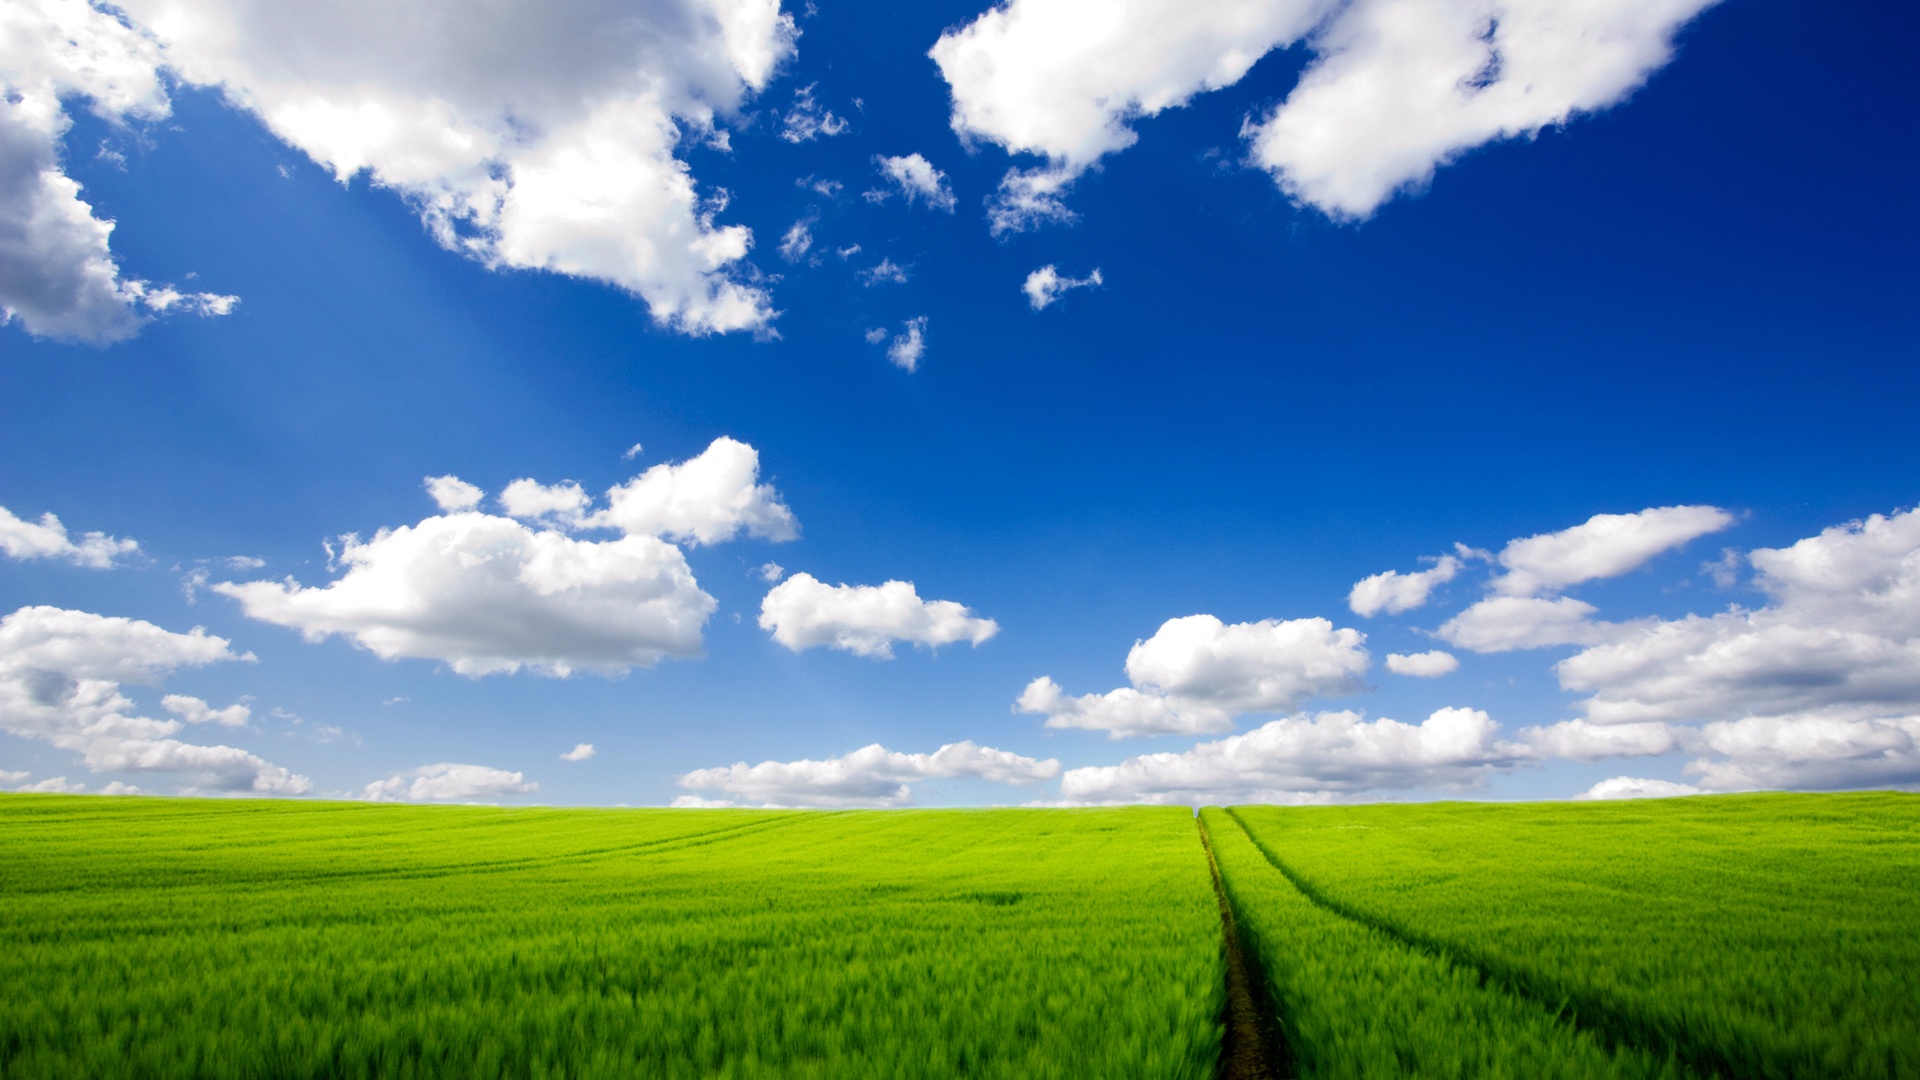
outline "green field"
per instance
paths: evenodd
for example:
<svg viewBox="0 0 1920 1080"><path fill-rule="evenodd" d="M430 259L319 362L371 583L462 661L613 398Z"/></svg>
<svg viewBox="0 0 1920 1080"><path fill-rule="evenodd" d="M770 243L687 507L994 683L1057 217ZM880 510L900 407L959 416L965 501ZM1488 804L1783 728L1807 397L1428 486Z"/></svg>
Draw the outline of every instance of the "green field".
<svg viewBox="0 0 1920 1080"><path fill-rule="evenodd" d="M1186 809L819 812L499 809L301 802L0 796L0 1069L2 1077L755 1077L1209 1077L1221 1053L1227 965L1206 837L1259 986L1278 1074L1305 1077L1920 1077L1920 798L1904 795L1715 797L1626 804L1458 804L1208 810L1199 824Z"/></svg>

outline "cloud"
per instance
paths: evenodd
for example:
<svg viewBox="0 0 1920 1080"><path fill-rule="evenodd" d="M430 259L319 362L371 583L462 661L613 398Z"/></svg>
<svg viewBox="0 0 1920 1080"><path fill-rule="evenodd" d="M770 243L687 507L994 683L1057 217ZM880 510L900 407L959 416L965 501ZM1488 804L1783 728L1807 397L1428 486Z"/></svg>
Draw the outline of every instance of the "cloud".
<svg viewBox="0 0 1920 1080"><path fill-rule="evenodd" d="M534 517L538 525L478 512L481 490L449 476L427 483L445 512L412 525L382 530L369 540L343 536L337 560L347 573L325 586L304 587L295 580L214 584L213 590L240 601L249 616L300 630L310 642L341 634L385 659L405 657L440 660L467 676L515 672L524 667L561 678L580 668L611 673L697 653L715 601L698 586L681 550L662 536L697 544L719 543L742 532L779 541L797 536L797 523L772 486L758 483L758 453L749 445L721 437L693 460L657 465L607 493L607 506L592 514L578 485L514 481L500 499L510 511ZM575 529L617 529L622 537L598 542L567 535Z"/></svg>
<svg viewBox="0 0 1920 1080"><path fill-rule="evenodd" d="M1560 531L1510 541L1496 558L1506 572L1493 580L1492 588L1503 596L1532 596L1592 580L1615 577L1630 572L1657 555L1733 524L1733 515L1712 506L1672 506L1644 510L1628 514L1597 514L1581 525Z"/></svg>
<svg viewBox="0 0 1920 1080"><path fill-rule="evenodd" d="M1702 793L1700 789L1687 784L1655 779L1648 779L1625 776L1619 776L1598 782L1585 792L1574 797L1581 800L1608 800L1675 797Z"/></svg>
<svg viewBox="0 0 1920 1080"><path fill-rule="evenodd" d="M478 506L484 496L482 489L455 476L445 475L426 478L423 483L430 496L441 510L451 513L473 509Z"/></svg>
<svg viewBox="0 0 1920 1080"><path fill-rule="evenodd" d="M810 216L795 221L783 236L778 249L779 253L784 260L791 263L798 262L807 256L813 245L811 227L817 219Z"/></svg>
<svg viewBox="0 0 1920 1080"><path fill-rule="evenodd" d="M1283 103L1244 129L1253 163L1268 170L1286 193L1337 218L1364 218L1397 193L1426 184L1436 169L1477 146L1500 139L1524 137L1620 102L1671 59L1673 35L1714 0L1358 0L1343 7L1310 40L1316 59Z"/></svg>
<svg viewBox="0 0 1920 1080"><path fill-rule="evenodd" d="M105 11L76 0L12 0L0 10L0 324L17 320L31 335L101 345L131 338L151 316L178 310L220 316L231 312L238 298L211 293L185 294L170 286L123 278L108 245L114 224L96 217L77 184L62 169L59 144L73 123L66 109L84 100L94 115L116 126L163 121L170 113L170 102L159 71L160 54L152 42Z"/></svg>
<svg viewBox="0 0 1920 1080"><path fill-rule="evenodd" d="M560 760L570 762L579 762L588 760L597 755L594 745L590 743L581 743L559 756Z"/></svg>
<svg viewBox="0 0 1920 1080"><path fill-rule="evenodd" d="M778 582L785 572L785 568L775 562L770 561L763 564L757 569L756 574L763 581L769 584Z"/></svg>
<svg viewBox="0 0 1920 1080"><path fill-rule="evenodd" d="M417 801L478 801L507 795L532 793L538 790L539 784L525 780L522 773L469 764L441 763L422 767L368 784L364 790L365 798L374 801L406 800Z"/></svg>
<svg viewBox="0 0 1920 1080"><path fill-rule="evenodd" d="M251 710L244 704L237 703L223 708L214 708L200 698L185 695L169 694L162 698L162 707L190 724L211 723L231 727L245 727L251 718Z"/></svg>
<svg viewBox="0 0 1920 1080"><path fill-rule="evenodd" d="M1077 288L1098 286L1104 284L1101 272L1097 267L1085 278L1062 277L1058 272L1055 265L1049 264L1032 272L1025 281L1022 287L1033 309L1037 311L1046 308L1067 291Z"/></svg>
<svg viewBox="0 0 1920 1080"><path fill-rule="evenodd" d="M766 761L749 767L745 762L687 773L679 781L680 786L695 791L718 791L729 797L725 802L808 807L884 807L905 805L912 800L911 782L968 776L998 783L1025 785L1042 782L1061 774L1057 759L1039 760L965 741L944 745L932 754L904 754L873 744L837 758L788 762ZM716 800L683 796L674 805L716 805Z"/></svg>
<svg viewBox="0 0 1920 1080"><path fill-rule="evenodd" d="M1067 770L1061 781L1062 798L1073 803L1146 803L1179 804L1316 801L1336 795L1388 790L1433 789L1460 791L1477 789L1492 774L1532 761L1528 747L1498 739L1499 726L1484 711L1444 707L1416 726L1385 718L1369 721L1349 710L1275 719L1247 733L1200 744L1185 752L1140 755L1117 765Z"/></svg>
<svg viewBox="0 0 1920 1080"><path fill-rule="evenodd" d="M702 627L716 605L698 586L681 550L655 537L635 534L609 541L588 541L479 512L460 511L380 532L368 542L344 536L338 560L347 573L327 585L307 587L294 580L215 583L212 590L238 600L250 617L299 630L311 642L342 634L385 660L406 657L439 660L466 676L516 672L524 667L561 678L581 668L611 673L700 652Z"/></svg>
<svg viewBox="0 0 1920 1080"><path fill-rule="evenodd" d="M925 331L928 321L925 315L907 320L903 325L903 332L892 335L890 343L888 332L880 328L869 329L865 334L865 340L872 345L888 342L886 352L889 360L897 366L909 372L915 372L925 352Z"/></svg>
<svg viewBox="0 0 1920 1080"><path fill-rule="evenodd" d="M1385 665L1391 673L1410 677L1429 678L1441 677L1456 671L1459 665L1456 657L1443 651L1435 650L1414 654L1391 653L1386 658Z"/></svg>
<svg viewBox="0 0 1920 1080"><path fill-rule="evenodd" d="M1231 730L1234 717L1248 713L1292 711L1311 697L1357 692L1369 661L1364 634L1315 618L1227 625L1211 614L1169 619L1148 640L1136 642L1128 655L1125 668L1132 686L1101 695L1068 696L1047 676L1031 682L1016 703L1016 711L1046 715L1048 727L1105 730L1114 738L1145 735L1210 733Z"/></svg>
<svg viewBox="0 0 1920 1080"><path fill-rule="evenodd" d="M908 278L906 270L893 262L888 258L884 258L880 263L867 270L859 272L864 284L870 287L877 284L888 283L905 283Z"/></svg>
<svg viewBox="0 0 1920 1080"><path fill-rule="evenodd" d="M1453 556L1440 556L1430 569L1406 574L1390 570L1370 576L1354 584L1350 591L1348 601L1350 609L1363 617L1371 617L1383 611L1394 615L1423 606L1436 586L1451 581L1461 568L1461 560Z"/></svg>
<svg viewBox="0 0 1920 1080"><path fill-rule="evenodd" d="M1600 725L1577 719L1547 726L1524 728L1520 733L1521 740L1545 757L1589 761L1612 757L1654 756L1670 752L1681 747L1688 738L1684 732L1662 723Z"/></svg>
<svg viewBox="0 0 1920 1080"><path fill-rule="evenodd" d="M952 92L951 126L964 141L988 141L1012 153L1040 156L1045 167L1009 170L988 210L995 234L1071 218L1060 196L1086 168L1136 142L1134 122L1186 104L1195 94L1235 84L1267 52L1305 39L1316 57L1284 103L1242 127L1252 161L1293 198L1337 218L1364 218L1393 195L1426 182L1438 166L1485 142L1532 133L1620 101L1671 58L1673 33L1713 0L1598 0L1572 5L1552 0L1228 0L1203 5L1153 0L1116 7L1079 0L1008 0L965 26L945 32L930 52Z"/></svg>
<svg viewBox="0 0 1920 1080"><path fill-rule="evenodd" d="M1587 695L1576 705L1594 728L1674 728L1677 746L1700 755L1684 770L1706 790L1920 785L1920 510L1837 525L1785 548L1753 550L1747 557L1768 604L1669 620L1649 619L1613 626L1604 638L1554 667L1563 688Z"/></svg>
<svg viewBox="0 0 1920 1080"><path fill-rule="evenodd" d="M879 586L826 585L806 573L797 573L769 591L762 604L759 625L772 634L774 640L795 652L817 647L830 647L877 659L891 659L894 641L931 647L964 641L977 646L995 635L1000 627L991 619L975 617L965 605L945 600L921 600L911 582L890 580Z"/></svg>
<svg viewBox="0 0 1920 1080"><path fill-rule="evenodd" d="M382 6L335 0L289 5L227 0L128 0L123 9L156 40L171 71L186 82L215 88L345 183L358 174L405 197L437 242L492 267L543 270L610 283L642 298L657 323L693 334L761 328L774 316L766 293L732 273L752 243L749 229L715 224L720 200L703 200L677 148L689 137L725 147L715 124L768 84L778 66L793 55L797 29L775 0L702 0L614 9L598 0L509 1L477 7Z"/></svg>
<svg viewBox="0 0 1920 1080"><path fill-rule="evenodd" d="M268 794L301 794L310 789L310 781L236 747L191 744L174 738L183 722L135 715L135 704L121 692L121 683L156 684L177 669L252 658L250 654L233 654L227 641L198 628L181 635L143 621L43 606L22 608L0 620L0 729L80 754L87 767L96 773L139 771L173 775L191 789ZM170 696L172 711L191 712L194 704L208 711L202 719L230 722L236 713L211 709L194 697Z"/></svg>
<svg viewBox="0 0 1920 1080"><path fill-rule="evenodd" d="M608 493L609 506L588 520L592 526L618 528L630 534L657 535L697 545L709 545L732 539L744 530L748 535L777 542L796 539L799 525L772 485L758 483L759 457L753 446L722 436L696 457L678 465L660 464Z"/></svg>
<svg viewBox="0 0 1920 1080"><path fill-rule="evenodd" d="M1069 217L1057 196L1074 178L1105 155L1129 147L1136 139L1131 122L1184 104L1196 93L1234 84L1266 51L1305 35L1327 5L1309 0L1230 0L1206 5L1157 0L1118 6L1075 0L1010 0L963 27L945 32L930 52L952 94L951 128L965 141L990 141L1013 153L1036 154L1048 160L1050 168L1009 171L991 213L996 234Z"/></svg>
<svg viewBox="0 0 1920 1080"><path fill-rule="evenodd" d="M875 162L878 169L905 198L908 203L923 202L931 209L953 212L956 206L956 199L945 175L918 152L903 156L876 156ZM885 198L884 192L874 202Z"/></svg>
<svg viewBox="0 0 1920 1080"><path fill-rule="evenodd" d="M1612 637L1614 627L1590 619L1598 610L1590 604L1571 598L1492 597L1478 602L1447 621L1436 632L1441 639L1475 652L1490 653L1568 644L1590 644Z"/></svg>
<svg viewBox="0 0 1920 1080"><path fill-rule="evenodd" d="M562 528L574 528L580 525L591 499L577 482L569 481L547 486L527 477L510 482L501 492L498 501L508 516L519 520L547 524Z"/></svg>
<svg viewBox="0 0 1920 1080"><path fill-rule="evenodd" d="M818 83L795 89L793 105L784 118L780 137L788 142L796 144L815 140L820 137L831 137L844 133L849 126L846 120L820 105L814 100L813 92Z"/></svg>
<svg viewBox="0 0 1920 1080"><path fill-rule="evenodd" d="M87 532L76 544L69 536L65 527L55 515L45 512L36 524L19 518L0 505L0 551L17 560L51 558L94 569L106 569L116 565L116 560L139 553L139 545L135 540L110 537L101 532Z"/></svg>

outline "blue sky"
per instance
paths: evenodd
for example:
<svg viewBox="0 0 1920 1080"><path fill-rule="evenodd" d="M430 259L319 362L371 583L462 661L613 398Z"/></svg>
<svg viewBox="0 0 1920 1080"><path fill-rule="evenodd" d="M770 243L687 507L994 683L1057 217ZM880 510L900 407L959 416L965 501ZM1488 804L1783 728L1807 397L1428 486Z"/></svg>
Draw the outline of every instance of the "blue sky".
<svg viewBox="0 0 1920 1080"><path fill-rule="evenodd" d="M284 20L246 4L30 2L8 16L0 196L0 612L0 777L8 787L661 805L677 799L803 805L1533 797L1920 784L1920 665L1915 166L1911 13L1891 4L1790 5L1769 0L1486 0L1145 4L1105 25L1075 0L909 6L737 3L502 5L487 23L417 4L432 43L402 41L344 1ZM515 480L577 481L590 504L513 522L498 496ZM1382 102L1349 92L1367 71L1447 73ZM1009 211L1009 170L1055 178L1058 202ZM1356 583L1392 570L1404 610L1357 603ZM1036 308L1028 277L1044 267L1088 284ZM1387 657L1442 652L1458 667L1425 677L1394 672ZM479 502L436 504L424 480L451 475L478 488ZM1418 605L1404 574L1448 568ZM921 344L910 370L888 357L914 326Z"/></svg>

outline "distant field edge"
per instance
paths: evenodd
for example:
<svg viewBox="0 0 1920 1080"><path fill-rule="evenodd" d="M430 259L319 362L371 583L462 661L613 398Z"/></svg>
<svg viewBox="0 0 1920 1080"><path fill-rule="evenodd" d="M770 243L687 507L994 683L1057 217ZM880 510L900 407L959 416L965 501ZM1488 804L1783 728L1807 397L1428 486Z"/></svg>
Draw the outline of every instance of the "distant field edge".
<svg viewBox="0 0 1920 1080"><path fill-rule="evenodd" d="M1390 919L1331 897L1288 865L1241 817L1236 806L1223 810L1272 867L1313 903L1330 913L1373 930L1476 975L1484 986L1530 1001L1571 1026L1592 1033L1612 1049L1632 1048L1680 1063L1701 1076L1741 1080L1747 1077L1773 1077L1778 1073L1768 1062L1738 1057L1594 995L1578 994L1552 980L1510 965L1495 962L1468 949L1409 930Z"/></svg>

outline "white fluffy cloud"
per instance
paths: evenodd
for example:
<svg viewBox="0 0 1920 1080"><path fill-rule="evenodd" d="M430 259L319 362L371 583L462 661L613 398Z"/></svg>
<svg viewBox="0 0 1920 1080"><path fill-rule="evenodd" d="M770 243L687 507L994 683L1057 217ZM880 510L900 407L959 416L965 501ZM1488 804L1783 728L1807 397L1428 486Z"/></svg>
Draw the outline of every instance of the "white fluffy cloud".
<svg viewBox="0 0 1920 1080"><path fill-rule="evenodd" d="M1062 776L1061 794L1067 801L1081 803L1134 802L1177 804L1311 801L1345 793L1416 789L1470 790L1483 784L1490 774L1533 761L1534 754L1527 746L1498 739L1499 727L1484 711L1444 707L1416 726L1385 718L1369 721L1350 711L1277 719L1247 733L1200 744L1185 752L1140 755L1118 765L1071 769Z"/></svg>
<svg viewBox="0 0 1920 1080"><path fill-rule="evenodd" d="M903 156L881 156L874 158L877 168L905 198L908 203L923 202L930 208L952 213L956 205L956 199L945 173L934 167L922 154L915 153Z"/></svg>
<svg viewBox="0 0 1920 1080"><path fill-rule="evenodd" d="M159 52L150 40L84 0L11 0L0 8L0 324L18 319L27 332L56 339L104 344L132 337L149 315L177 310L217 316L233 310L237 297L182 293L170 286L123 278L108 245L114 224L95 217L78 184L62 172L59 143L72 124L65 105L84 101L95 115L117 125L160 121L170 114L170 103L159 73Z"/></svg>
<svg viewBox="0 0 1920 1080"><path fill-rule="evenodd" d="M1920 785L1920 510L1831 527L1790 547L1749 552L1757 584L1771 602L1756 609L1732 608L1718 614L1612 625L1605 639L1555 665L1562 687L1583 694L1584 739L1634 739L1614 732L1640 732L1649 753L1666 730L1674 747L1700 755L1684 771L1706 790Z"/></svg>
<svg viewBox="0 0 1920 1080"><path fill-rule="evenodd" d="M1410 677L1429 678L1440 677L1451 673L1458 669L1458 659L1451 654L1438 650L1412 654L1389 653L1384 664L1391 673Z"/></svg>
<svg viewBox="0 0 1920 1080"><path fill-rule="evenodd" d="M956 777L973 777L997 783L1027 785L1042 782L1061 774L1057 759L1039 760L965 741L944 745L932 754L899 754L876 743L837 758L788 762L766 761L749 767L744 761L726 767L697 770L680 777L680 786L695 791L719 792L726 798L681 797L674 805L719 805L736 803L805 807L900 806L912 801L911 782Z"/></svg>
<svg viewBox="0 0 1920 1080"><path fill-rule="evenodd" d="M1655 556L1733 524L1733 515L1712 506L1674 506L1654 508L1627 514L1597 514L1582 524L1565 530L1510 541L1496 558L1505 571L1492 581L1493 590L1505 596L1532 596L1588 581L1619 576L1640 567Z"/></svg>
<svg viewBox="0 0 1920 1080"><path fill-rule="evenodd" d="M713 125L768 83L778 65L794 52L795 28L776 0L674 0L636 7L599 0L441 7L335 0L289 5L247 0L129 0L122 8L158 44L158 59L187 82L215 87L343 181L361 173L406 197L441 244L494 266L548 270L610 283L642 297L656 321L693 334L763 327L773 315L766 294L729 273L750 248L748 229L714 224L718 202L702 199L676 148L688 136L725 144Z"/></svg>
<svg viewBox="0 0 1920 1080"><path fill-rule="evenodd" d="M781 137L786 141L796 144L839 135L845 132L849 126L847 121L816 102L813 93L818 84L810 84L795 90L792 106L783 119Z"/></svg>
<svg viewBox="0 0 1920 1080"><path fill-rule="evenodd" d="M1609 800L1674 797L1701 793L1700 789L1688 784L1626 776L1619 776L1598 782L1575 799L1586 800Z"/></svg>
<svg viewBox="0 0 1920 1080"><path fill-rule="evenodd" d="M104 569L114 566L117 559L139 553L139 546L135 540L111 537L97 531L85 533L76 544L56 515L44 513L37 523L25 521L0 505L0 552L19 560L52 558L95 569Z"/></svg>
<svg viewBox="0 0 1920 1080"><path fill-rule="evenodd" d="M154 684L176 669L251 658L231 652L228 641L197 629L180 635L143 621L50 607L25 607L0 620L0 729L77 753L92 772L148 772L173 775L191 789L297 795L310 789L310 782L239 748L191 744L174 738L183 722L135 715L136 705L121 692L121 683ZM212 709L198 699L181 696L168 698L172 712L206 711L187 718L229 723L238 713Z"/></svg>
<svg viewBox="0 0 1920 1080"><path fill-rule="evenodd" d="M1101 271L1096 268L1083 278L1074 278L1060 275L1055 265L1049 264L1032 272L1025 281L1022 287L1034 311L1042 310L1052 304L1063 294L1072 289L1098 286L1104 283Z"/></svg>
<svg viewBox="0 0 1920 1080"><path fill-rule="evenodd" d="M1406 573L1389 570L1366 578L1354 584L1349 594L1349 608L1363 617L1371 617L1383 611L1394 615L1426 604L1434 588L1453 579L1461 567L1461 560L1453 556L1441 556L1428 570Z"/></svg>
<svg viewBox="0 0 1920 1080"><path fill-rule="evenodd" d="M245 727L251 718L251 709L241 702L222 708L215 708L202 699L188 695L170 694L163 697L161 704L163 708L190 724L211 723L231 727Z"/></svg>
<svg viewBox="0 0 1920 1080"><path fill-rule="evenodd" d="M1476 603L1447 621L1436 632L1442 639L1463 648L1484 653L1529 649L1565 644L1590 644L1610 637L1614 628L1591 619L1598 609L1574 598L1492 597Z"/></svg>
<svg viewBox="0 0 1920 1080"><path fill-rule="evenodd" d="M743 531L769 539L791 539L798 525L773 488L758 482L758 453L746 444L722 437L684 464L659 464L607 493L607 506L592 514L578 485L515 481L500 498L510 512L533 518L534 524L474 511L484 493L452 476L429 479L428 489L445 512L412 525L382 530L369 540L343 536L337 559L347 573L325 586L303 586L294 580L215 584L213 590L239 600L249 616L300 630L310 641L343 634L383 658L439 659L466 676L514 672L526 667L558 677L579 669L614 672L698 653L715 600L699 588L681 550L662 536L698 544L720 543ZM591 540L569 535L569 529L614 528L627 534L617 539Z"/></svg>
<svg viewBox="0 0 1920 1080"><path fill-rule="evenodd" d="M1236 83L1267 51L1306 39L1317 57L1284 103L1244 127L1252 159L1294 198L1340 218L1363 218L1397 192L1424 183L1438 166L1485 142L1523 135L1620 101L1670 59L1674 32L1713 0L1217 0L1207 3L1150 0L1122 5L1076 0L1009 0L963 27L945 32L930 52L952 93L951 126L965 140L983 140L1046 159L1045 167L1009 170L989 214L997 233L1070 217L1059 196L1085 168L1136 141L1133 121L1182 105L1196 94Z"/></svg>
<svg viewBox="0 0 1920 1080"><path fill-rule="evenodd" d="M570 762L579 762L588 760L597 755L594 745L590 743L581 743L559 756L560 760Z"/></svg>
<svg viewBox="0 0 1920 1080"><path fill-rule="evenodd" d="M1268 170L1287 193L1338 218L1364 218L1397 193L1428 182L1436 169L1474 147L1499 139L1532 136L1542 129L1620 102L1670 60L1675 32L1715 0L1356 0L1345 5L1311 40L1317 58L1284 102L1245 130L1253 161Z"/></svg>
<svg viewBox="0 0 1920 1080"><path fill-rule="evenodd" d="M779 643L796 652L815 647L830 647L872 658L890 659L894 641L933 647L958 642L980 645L1000 629L992 619L977 617L963 604L945 600L921 600L912 582L888 581L879 586L828 585L805 573L798 573L771 589L763 601L759 623Z"/></svg>
<svg viewBox="0 0 1920 1080"><path fill-rule="evenodd" d="M1687 732L1662 723L1644 723L1604 725L1576 719L1546 726L1525 728L1520 732L1521 739L1544 757L1589 761L1613 757L1653 756L1670 752L1681 747L1688 740Z"/></svg>
<svg viewBox="0 0 1920 1080"><path fill-rule="evenodd" d="M759 484L759 457L753 446L722 436L696 457L679 464L662 463L608 492L608 506L588 520L593 526L617 528L630 534L654 535L698 545L709 545L732 539L741 532L771 541L787 541L798 537L798 523L770 484Z"/></svg>
<svg viewBox="0 0 1920 1080"><path fill-rule="evenodd" d="M532 793L538 790L538 783L526 781L522 773L469 764L442 763L425 766L366 785L364 792L366 798L374 801L405 800L418 801L481 801L507 795Z"/></svg>
<svg viewBox="0 0 1920 1080"><path fill-rule="evenodd" d="M1216 733L1232 729L1234 717L1249 713L1291 711L1311 697L1356 692L1369 661L1364 634L1315 618L1227 625L1205 614L1167 620L1149 640L1135 642L1125 666L1132 687L1099 694L1070 697L1048 676L1030 682L1014 705L1017 711L1045 715L1049 727L1107 731L1114 738L1146 735Z"/></svg>

